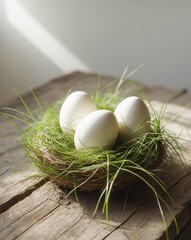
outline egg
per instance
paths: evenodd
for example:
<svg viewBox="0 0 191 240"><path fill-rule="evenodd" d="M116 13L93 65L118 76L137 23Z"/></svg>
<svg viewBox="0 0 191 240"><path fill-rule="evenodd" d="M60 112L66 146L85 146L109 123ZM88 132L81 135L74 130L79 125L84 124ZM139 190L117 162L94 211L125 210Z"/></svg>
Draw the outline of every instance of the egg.
<svg viewBox="0 0 191 240"><path fill-rule="evenodd" d="M117 119L119 127L119 138L124 139L122 138L132 139L136 137L139 137L148 132L151 130L150 114L148 109L146 105L143 100L135 96L131 96L122 101L116 108L114 112L115 115Z"/></svg>
<svg viewBox="0 0 191 240"><path fill-rule="evenodd" d="M111 148L116 141L119 132L118 123L114 113L108 110L97 110L87 115L80 123L76 129L76 131L74 137L74 141L76 149L93 148L104 148L106 149Z"/></svg>
<svg viewBox="0 0 191 240"><path fill-rule="evenodd" d="M71 133L71 131L75 131L76 128L80 122L85 116L91 112L95 111L97 109L95 104L88 94L86 92L82 91L76 91L69 95L65 100L61 108L59 116L59 121L61 130L65 133Z"/></svg>

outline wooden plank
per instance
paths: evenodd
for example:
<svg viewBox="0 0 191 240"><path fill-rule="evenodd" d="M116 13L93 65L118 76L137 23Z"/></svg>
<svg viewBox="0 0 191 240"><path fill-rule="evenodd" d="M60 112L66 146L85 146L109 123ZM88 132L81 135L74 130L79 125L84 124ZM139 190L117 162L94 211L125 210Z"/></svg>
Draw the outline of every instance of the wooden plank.
<svg viewBox="0 0 191 240"><path fill-rule="evenodd" d="M107 85L117 79L113 77L104 76L100 76L97 74L86 74L79 72L75 72L73 73L53 80L46 84L33 90L38 98L40 103L44 106L52 103L57 100L65 97L69 90L74 91L79 90L86 91L90 93L94 93L97 88L98 81L100 85L100 89L105 89ZM128 83L124 88L121 87L122 95L127 96L134 94L138 94L137 90L140 89L148 96L150 100L163 100L163 102L167 102L175 98L180 95L184 94L185 90L175 90L169 89L165 87L159 86L148 86L138 82L134 82L135 84ZM31 93L27 93L22 96L28 105L33 111L37 106ZM19 99L15 98L7 102L4 107L10 107L22 110L23 108ZM115 90L115 85L108 89Z"/></svg>
<svg viewBox="0 0 191 240"><path fill-rule="evenodd" d="M123 228L127 222L129 227L129 221L137 217L136 213L140 211L142 205L148 197L149 191L145 190L144 194L136 198L135 195L129 200L128 207L122 215L124 200L117 198L115 194L113 198L114 203L110 205L111 212L110 213L110 221L106 224L100 210L94 220L90 219L92 211L95 206L95 199L93 194L82 194L81 197L80 203L83 208L86 215L73 225L70 220L64 231L61 230L63 221L65 221L65 216L72 214L71 209L67 214L63 211L63 217L58 218L60 216L59 212L54 212L58 209L61 211L59 207L53 210L53 219L57 218L59 227L55 230L55 234L51 235L49 230L52 226L52 221L50 221L52 215L47 214L47 221L41 214L42 220L37 217L28 227L27 223L24 230L18 230L18 224L15 228L16 236L18 236L22 239L26 239L27 236L35 236L37 230L42 229L39 234L40 237L49 235L51 240L55 237L59 237L62 239L72 238L73 233L77 240L77 237L83 236L83 239L91 239L91 237L98 239L102 239L107 237L111 237ZM87 90L87 84L89 84L91 89L95 90L96 86L95 82L97 79L97 75L92 74L75 73L65 77L57 79L42 87L35 90L40 102L44 105L51 103L61 97L77 82L79 83L75 85L74 90ZM148 97L153 100L163 102L171 101L184 94L184 92L171 90L161 87L153 87L141 86ZM13 197L17 196L17 191L20 192L20 188L17 189L17 178L14 183L5 168L4 174L2 174L2 180L4 176L7 184L2 191L3 199L2 197L4 203ZM159 224L158 231L154 226L151 230L155 229L155 233L152 234L153 238L157 233L160 237L164 231L164 227L159 214L157 207L155 205L153 213L150 207L144 209L144 219L143 223L148 219L151 219ZM25 96L25 98L31 109L35 109L36 105L30 93ZM183 201L185 204L185 199L180 199L180 204L176 213L183 217L182 211L185 209L181 204ZM13 101L7 104L13 107L17 107L22 110L23 108L18 101ZM15 174L19 181L31 173L23 171L20 175ZM14 209L20 212L18 203L15 205L5 212L2 214L9 213ZM5 167L5 161L2 161L2 169L10 165L14 169L17 164L16 162L11 162ZM113 78L103 77L102 82L103 88L106 83L111 82ZM174 175L172 176L171 186L184 177L185 173L183 173L182 176L174 181ZM134 229L133 231L134 222L133 221L130 234L125 228L125 233L132 238ZM123 94L127 96L135 93L125 88ZM15 134L14 130L4 132L4 137L8 134ZM5 154L11 154L11 151L8 151L7 145L4 145ZM142 237L145 230L146 232L147 226L143 224L142 229ZM101 233L99 234L94 235L94 228ZM150 210L153 218L145 213ZM6 190L8 186L12 189L8 194ZM25 198L22 203L26 200L26 202L30 203L29 198ZM169 217L169 226L172 221L172 217ZM21 152L20 158L25 161ZM26 183L26 188L22 188L24 192L28 187ZM24 161L21 166L25 166ZM14 176L14 171L12 171L12 176ZM33 217L30 214L29 219ZM11 150L14 154L14 149ZM72 204L76 203L73 200ZM14 237L14 234L9 236ZM143 186L140 187L144 190ZM38 191L37 189L34 193Z"/></svg>
<svg viewBox="0 0 191 240"><path fill-rule="evenodd" d="M4 117L0 116L0 154L2 154L8 150L11 149L13 149L19 146L20 144L20 142L18 140L20 135L18 131L14 125L9 122L2 118Z"/></svg>
<svg viewBox="0 0 191 240"><path fill-rule="evenodd" d="M8 208L17 203L21 199L31 193L34 188L40 186L43 182L42 177L31 177L37 173L36 169L27 158L21 146L19 146L1 154L0 157L1 160L0 165L0 213L4 211Z"/></svg>
<svg viewBox="0 0 191 240"><path fill-rule="evenodd" d="M50 187L48 185L44 186L43 186L41 190L42 190L41 195L38 190L34 192L23 201L21 201L7 211L1 214L0 223L0 233L1 239L14 239L23 232L25 231L32 225L48 214L48 213L59 206L59 204L53 201L48 199L48 196L44 196L43 193L47 193L50 196L49 190L50 191L52 192Z"/></svg>
<svg viewBox="0 0 191 240"><path fill-rule="evenodd" d="M115 235L122 239L128 239L127 236L131 239L155 239L158 230L157 226L161 227L160 221L161 219L160 214L157 214L156 211L152 211L152 208L149 197L149 201L148 206L144 205L141 209L136 206L136 209L142 210L138 212L141 218L139 225L137 221L132 223L133 229L129 229L131 225L128 224L127 230L119 228L120 234L118 234L118 230L114 231L114 226L111 224L97 218L95 219L91 219L86 209L88 205L91 206L91 201L95 195L91 192L89 199L86 199L85 205L83 202L77 203L73 200L67 200L60 196L64 192L60 192L54 185L47 183L21 202L11 208L1 215L2 224L0 220L0 237L2 233L3 239L13 239L17 236L17 239L33 239L32 237L43 239L100 239L104 239L108 236L112 239L116 239ZM116 208L116 213L119 214L119 209L122 208L121 196L117 193L118 199L115 198L114 207L112 204L110 208ZM144 220L147 220L148 216L152 220L147 223L148 227L144 233L140 226L145 224ZM127 206L128 212L132 207L133 199L132 198ZM117 226L121 223L122 219L118 218L118 222L115 215L115 225ZM123 217L131 219L133 212L132 211L128 216L126 212ZM141 199L140 196L134 196L134 200ZM113 235L109 235L112 232L115 238L111 238ZM127 238L122 238L124 233ZM56 202L59 206L52 204ZM140 238L140 236L144 236L146 238ZM121 236L121 231L123 235Z"/></svg>
<svg viewBox="0 0 191 240"><path fill-rule="evenodd" d="M90 218L85 215L82 208L79 203L69 201L62 197L63 192L62 192L51 183L47 183L41 187L16 205L11 208L2 214L0 220L0 235L1 239L7 240L16 239L52 239L78 239L84 235L84 238L80 239L89 239L87 233L91 238L92 234L96 235L100 235L100 239L113 229L113 227L96 221L96 220ZM78 231L74 231L72 235L69 234L69 238L65 236L73 229L74 227ZM93 228L95 230L92 232ZM79 221L80 225L78 226Z"/></svg>
<svg viewBox="0 0 191 240"><path fill-rule="evenodd" d="M98 193L93 192L89 194L85 193L79 193L80 202L75 201L72 196L68 199L65 198L65 193L51 183L47 183L39 188L30 195L3 213L0 218L0 238L8 240L15 239L33 239L33 237L41 239L99 239L104 239L115 227L119 225L119 221L122 221L133 214L141 203L141 193L139 189L132 189L131 199L128 199L128 207L124 210L124 204L122 197L125 193L121 191L120 197L118 193L114 193L114 197L111 202L111 209L114 208L110 215L113 221L105 222L105 216L99 211L95 218L91 218L91 216L95 207L96 200L94 199L98 198Z"/></svg>
<svg viewBox="0 0 191 240"><path fill-rule="evenodd" d="M187 240L190 235L191 237L191 220L185 227L180 234L176 239L177 240Z"/></svg>

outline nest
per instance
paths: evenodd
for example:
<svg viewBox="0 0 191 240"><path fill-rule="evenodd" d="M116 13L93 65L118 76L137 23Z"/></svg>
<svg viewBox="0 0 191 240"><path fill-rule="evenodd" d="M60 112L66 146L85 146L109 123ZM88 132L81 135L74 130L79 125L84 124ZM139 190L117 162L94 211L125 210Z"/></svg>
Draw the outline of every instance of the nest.
<svg viewBox="0 0 191 240"><path fill-rule="evenodd" d="M113 190L119 190L129 186L139 181L151 176L151 172L157 168L164 158L166 146L165 135L160 126L160 119L154 116L152 120L152 131L139 138L129 142L117 142L111 150L93 149L78 150L75 148L72 135L66 135L61 132L58 120L58 111L60 107L60 103L55 103L53 106L49 107L40 120L29 126L24 133L22 138L23 144L28 154L32 161L45 175L58 184L69 189L77 189L83 191L102 190L109 186Z"/></svg>

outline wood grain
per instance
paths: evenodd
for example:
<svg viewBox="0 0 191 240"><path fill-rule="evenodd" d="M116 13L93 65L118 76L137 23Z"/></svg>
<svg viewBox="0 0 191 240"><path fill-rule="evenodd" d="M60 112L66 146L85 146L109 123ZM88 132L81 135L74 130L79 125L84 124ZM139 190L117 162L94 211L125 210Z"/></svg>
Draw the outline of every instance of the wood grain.
<svg viewBox="0 0 191 240"><path fill-rule="evenodd" d="M20 135L13 126L2 117L0 120L1 127L0 138L1 142L0 153L0 205L2 214L0 216L0 239L101 239L165 239L165 228L155 200L149 189L142 183L137 184L130 190L112 194L110 206L110 218L108 222L105 221L105 217L99 208L96 218L91 218L99 194L95 192L89 193L79 193L79 204L72 196L69 200L64 198L66 190L62 191L50 183L46 183L41 179L23 181L30 175L36 173L36 169L27 160L23 150L18 141L16 142L14 138ZM165 117L165 122L172 118L179 112L182 113L167 125L168 128L177 134L181 132L182 136L188 140L181 143L187 148L184 153L187 166L186 170L175 156L172 162L162 164L160 176L166 183L175 201L176 205L171 205L173 211L177 216L180 228L183 229L191 218L190 213L190 204L191 196L190 192L191 182L191 161L189 134L191 134L191 127L190 123L191 115L191 108L184 108L191 100L191 94L183 90L173 90L158 86L148 86L137 83L136 89L132 90L131 85L124 86L122 93L123 97L135 94L137 89L141 88L152 102L156 109L160 110L162 105L168 102ZM91 93L95 91L99 77L95 74L85 74L77 72L54 80L34 91L43 107L65 96L70 88L73 86L73 90L85 90ZM174 239L177 234L171 216L168 211L165 211L168 225L170 239ZM23 97L30 109L34 110L37 106L31 93L27 93ZM23 111L24 109L18 98L7 103L7 106L19 109ZM114 78L102 76L99 88L104 89L108 83L112 82ZM127 194L128 196L127 207L123 208ZM21 128L23 124L19 123ZM38 189L33 189L33 186Z"/></svg>
<svg viewBox="0 0 191 240"><path fill-rule="evenodd" d="M94 228L94 236L98 235L103 236L109 233L113 227L99 222L86 216L83 212L83 208L81 207L79 203L69 201L62 197L62 192L51 183L47 183L41 187L23 200L2 214L1 213L0 226L0 234L1 238L6 240L11 239L58 239L70 239L73 235L73 239L77 239L76 236L82 237L82 234L84 234L84 239L90 239L87 234L92 235L92 228ZM72 235L71 230L74 234ZM102 231L102 234L99 232ZM74 230L76 227L76 231Z"/></svg>

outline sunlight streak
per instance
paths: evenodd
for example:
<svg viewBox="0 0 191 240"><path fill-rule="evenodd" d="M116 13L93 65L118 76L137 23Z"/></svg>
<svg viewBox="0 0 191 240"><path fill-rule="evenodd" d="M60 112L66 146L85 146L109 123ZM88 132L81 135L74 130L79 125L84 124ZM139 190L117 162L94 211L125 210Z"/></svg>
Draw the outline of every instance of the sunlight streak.
<svg viewBox="0 0 191 240"><path fill-rule="evenodd" d="M72 53L61 43L53 36L39 23L35 19L15 0L8 0L5 2L6 6L6 14L8 22L12 24L16 29L34 45L52 62L60 69L66 73L76 70L88 71L89 69L85 64Z"/></svg>

